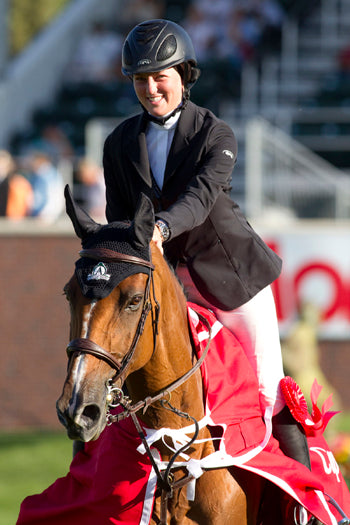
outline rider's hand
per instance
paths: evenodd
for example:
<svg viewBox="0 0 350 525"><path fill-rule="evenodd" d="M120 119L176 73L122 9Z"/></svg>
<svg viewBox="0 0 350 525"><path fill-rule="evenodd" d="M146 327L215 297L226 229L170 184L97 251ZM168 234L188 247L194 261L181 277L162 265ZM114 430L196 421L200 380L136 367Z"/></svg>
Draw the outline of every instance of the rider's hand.
<svg viewBox="0 0 350 525"><path fill-rule="evenodd" d="M163 243L163 239L160 232L159 228L156 226L155 226L153 234L152 240L156 245L163 255L163 249L162 245Z"/></svg>

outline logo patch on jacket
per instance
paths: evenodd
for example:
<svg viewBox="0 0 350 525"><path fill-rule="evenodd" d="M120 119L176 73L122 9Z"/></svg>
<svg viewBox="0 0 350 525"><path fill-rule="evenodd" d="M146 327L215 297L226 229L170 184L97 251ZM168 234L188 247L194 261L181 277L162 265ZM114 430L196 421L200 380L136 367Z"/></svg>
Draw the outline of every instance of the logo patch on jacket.
<svg viewBox="0 0 350 525"><path fill-rule="evenodd" d="M229 150L226 149L221 152L228 156L232 159L234 158L234 156L233 152L232 152Z"/></svg>
<svg viewBox="0 0 350 525"><path fill-rule="evenodd" d="M100 262L93 268L92 272L87 275L87 279L88 281L95 280L102 280L109 281L112 275L107 273L107 269L104 263Z"/></svg>

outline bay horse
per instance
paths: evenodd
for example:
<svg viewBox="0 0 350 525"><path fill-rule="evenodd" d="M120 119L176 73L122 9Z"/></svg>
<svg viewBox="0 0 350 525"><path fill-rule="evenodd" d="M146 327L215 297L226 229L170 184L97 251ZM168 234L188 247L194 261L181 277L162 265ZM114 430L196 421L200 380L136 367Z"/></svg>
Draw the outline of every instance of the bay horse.
<svg viewBox="0 0 350 525"><path fill-rule="evenodd" d="M122 389L124 385L139 420L149 429L188 427L188 418L178 416L187 412L192 421L200 420L204 417L203 386L197 358L194 353L188 326L186 298L182 286L155 244L151 241L155 222L152 202L142 195L132 223L117 222L106 225L98 225L74 202L68 186L65 191L67 212L71 219L76 233L82 240L83 249L74 274L63 290L70 304L71 315L68 371L61 396L57 402L57 413L70 438L77 441L86 442L97 439L106 426L108 415L108 408L115 391L122 406L125 398ZM187 499L185 470L174 465L165 478L159 479L164 488L156 496L151 520L152 524L248 525L281 523L281 521L261 521L259 514L263 492L267 482L255 475L236 468L222 468L205 471L197 480L194 502ZM214 445L208 427L196 431L196 439L185 452L193 458L201 458L214 452ZM173 452L160 440L154 444L161 454L162 460L172 462Z"/></svg>

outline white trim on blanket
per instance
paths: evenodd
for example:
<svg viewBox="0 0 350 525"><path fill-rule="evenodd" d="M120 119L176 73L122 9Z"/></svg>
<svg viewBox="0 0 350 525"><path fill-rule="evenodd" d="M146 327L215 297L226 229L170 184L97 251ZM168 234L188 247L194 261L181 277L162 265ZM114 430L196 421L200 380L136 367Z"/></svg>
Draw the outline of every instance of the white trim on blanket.
<svg viewBox="0 0 350 525"><path fill-rule="evenodd" d="M149 525L153 508L154 501L154 497L157 484L157 475L152 465L152 467L147 483L141 518L139 525ZM160 455L157 449L153 449L152 452L153 455L156 460L160 460Z"/></svg>
<svg viewBox="0 0 350 525"><path fill-rule="evenodd" d="M259 454L266 446L271 436L272 430L272 417L273 407L267 407L265 414L266 431L263 441L255 448L239 456L234 457L226 453L224 445L224 437L219 439L221 440L219 450L201 459L195 459L191 458L185 454L181 454L185 461L179 461L175 462L175 467L184 467L196 480L202 475L205 469L221 468L231 466L241 466ZM191 440L188 434L193 434L195 429L194 424L181 429L175 429L165 428L157 430L151 429L144 429L145 433L145 438L149 447L156 441L160 439L166 444L171 451L175 452ZM169 463L156 458L156 462L160 470L165 470ZM199 423L200 429L210 423L210 416L206 415ZM172 447L165 443L164 436L171 437L174 446ZM146 450L142 443L137 449L138 453L145 454ZM194 498L194 483L191 484L189 497ZM199 443L206 440L198 440L194 443Z"/></svg>

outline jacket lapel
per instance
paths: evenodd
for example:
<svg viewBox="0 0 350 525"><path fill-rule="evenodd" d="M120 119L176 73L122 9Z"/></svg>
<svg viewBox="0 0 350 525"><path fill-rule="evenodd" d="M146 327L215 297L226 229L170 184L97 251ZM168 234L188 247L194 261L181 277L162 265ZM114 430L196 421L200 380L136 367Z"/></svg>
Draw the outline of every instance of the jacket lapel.
<svg viewBox="0 0 350 525"><path fill-rule="evenodd" d="M138 124L135 128L133 133L130 137L129 143L126 146L126 153L130 161L146 184L150 187L152 186L152 181L150 171L149 160L146 142L146 134L145 134L147 122L141 113Z"/></svg>
<svg viewBox="0 0 350 525"><path fill-rule="evenodd" d="M188 151L186 147L188 144L190 139L196 132L196 112L194 104L189 101L186 109L182 111L169 153L165 170L164 181L165 183L175 173L178 167L188 155Z"/></svg>

